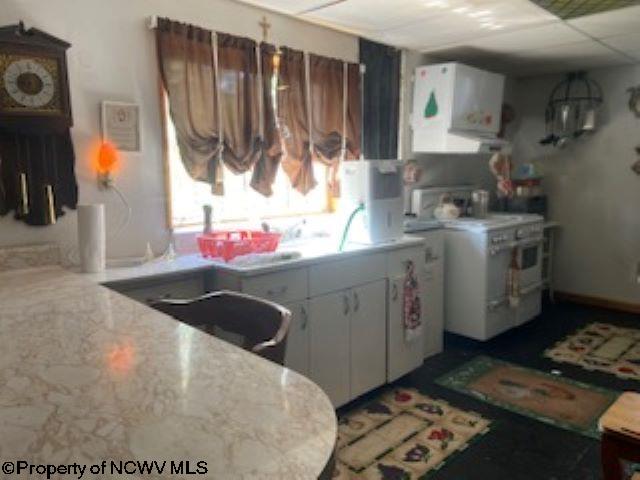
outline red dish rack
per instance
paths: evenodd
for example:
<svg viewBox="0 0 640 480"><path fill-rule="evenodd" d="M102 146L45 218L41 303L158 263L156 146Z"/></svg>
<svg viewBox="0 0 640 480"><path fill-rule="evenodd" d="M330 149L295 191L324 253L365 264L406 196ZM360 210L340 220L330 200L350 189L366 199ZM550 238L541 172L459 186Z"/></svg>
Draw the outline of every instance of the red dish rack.
<svg viewBox="0 0 640 480"><path fill-rule="evenodd" d="M202 255L207 258L222 258L226 262L238 256L253 253L257 253L272 252L276 250L280 242L281 234L268 232L244 230L236 230L232 231L220 231L199 235L197 238L199 248Z"/></svg>

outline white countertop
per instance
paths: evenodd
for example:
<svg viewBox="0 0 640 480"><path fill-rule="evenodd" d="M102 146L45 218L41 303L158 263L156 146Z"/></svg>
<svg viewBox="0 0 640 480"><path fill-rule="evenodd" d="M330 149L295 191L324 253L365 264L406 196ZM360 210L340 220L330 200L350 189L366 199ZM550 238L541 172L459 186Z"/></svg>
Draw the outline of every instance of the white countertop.
<svg viewBox="0 0 640 480"><path fill-rule="evenodd" d="M186 460L207 462L208 473L197 478L231 478L316 479L330 457L336 437L336 417L330 401L320 388L304 377L182 323L97 284L99 277L72 273L55 267L0 272L0 451L3 462L20 459L31 463L91 465L106 460ZM144 276L211 267L207 261L181 257L170 265L143 266ZM31 478L25 474L2 478ZM156 478L170 478L168 470ZM123 274L114 274L112 279L123 278Z"/></svg>
<svg viewBox="0 0 640 480"><path fill-rule="evenodd" d="M325 240L296 244L286 244L279 250L284 251L296 251L301 253L300 258L255 265L242 265L204 258L199 254L194 254L178 256L173 260L155 260L136 267L111 268L97 274L80 274L85 278L96 283L110 283L120 281L135 280L170 275L176 275L209 270L222 270L244 276L254 275L309 265L321 262L336 260L353 256L420 245L424 243L424 239L420 237L406 236L396 241L373 245L367 245L351 243L347 244L343 252L336 251L335 243Z"/></svg>

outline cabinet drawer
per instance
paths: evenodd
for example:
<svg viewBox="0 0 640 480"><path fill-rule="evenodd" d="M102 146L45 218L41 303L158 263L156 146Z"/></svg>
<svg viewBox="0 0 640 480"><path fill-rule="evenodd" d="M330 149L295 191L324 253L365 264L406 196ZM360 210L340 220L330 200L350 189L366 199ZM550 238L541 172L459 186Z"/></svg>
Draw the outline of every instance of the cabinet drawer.
<svg viewBox="0 0 640 480"><path fill-rule="evenodd" d="M309 288L310 296L314 296L345 289L377 280L382 279L386 277L386 255L382 253L362 255L335 261L320 263L309 268Z"/></svg>
<svg viewBox="0 0 640 480"><path fill-rule="evenodd" d="M424 261L427 263L439 262L444 262L444 235L442 230L434 230L436 231L427 232L422 235L425 241L424 254Z"/></svg>
<svg viewBox="0 0 640 480"><path fill-rule="evenodd" d="M266 274L246 278L242 280L242 292L279 303L284 303L297 300L305 299L308 295L307 270L304 268L295 269Z"/></svg>
<svg viewBox="0 0 640 480"><path fill-rule="evenodd" d="M411 247L393 251L389 253L387 258L388 262L387 267L389 277L392 277L405 274L407 262L412 261L417 271L420 267L420 266L424 264L424 248L419 246L417 247Z"/></svg>

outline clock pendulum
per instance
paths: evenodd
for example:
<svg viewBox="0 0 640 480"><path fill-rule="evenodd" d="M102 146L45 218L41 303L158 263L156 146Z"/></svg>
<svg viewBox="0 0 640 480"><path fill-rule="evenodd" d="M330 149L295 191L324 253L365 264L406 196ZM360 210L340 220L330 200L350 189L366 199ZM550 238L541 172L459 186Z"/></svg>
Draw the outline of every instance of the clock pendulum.
<svg viewBox="0 0 640 480"><path fill-rule="evenodd" d="M21 156L20 141L20 136L15 135L16 156L17 172L18 170L17 179L17 207L16 212L18 217L26 217L29 213L29 200L28 183L26 163L28 163L28 144L26 151L27 155L23 164Z"/></svg>

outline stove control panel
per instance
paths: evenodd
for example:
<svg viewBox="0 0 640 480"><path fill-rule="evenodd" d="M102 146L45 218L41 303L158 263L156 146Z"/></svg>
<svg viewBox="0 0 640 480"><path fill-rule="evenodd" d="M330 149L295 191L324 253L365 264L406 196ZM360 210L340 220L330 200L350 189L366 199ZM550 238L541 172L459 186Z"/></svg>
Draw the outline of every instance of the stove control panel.
<svg viewBox="0 0 640 480"><path fill-rule="evenodd" d="M498 233L500 234L493 235L491 238L491 243L495 245L500 244L506 242L510 239L510 235L506 233Z"/></svg>
<svg viewBox="0 0 640 480"><path fill-rule="evenodd" d="M518 240L523 239L540 237L543 230L542 225L531 225L529 226L521 227L516 230L516 239Z"/></svg>

